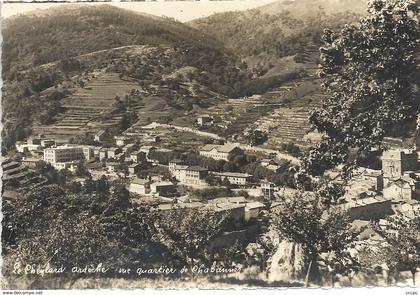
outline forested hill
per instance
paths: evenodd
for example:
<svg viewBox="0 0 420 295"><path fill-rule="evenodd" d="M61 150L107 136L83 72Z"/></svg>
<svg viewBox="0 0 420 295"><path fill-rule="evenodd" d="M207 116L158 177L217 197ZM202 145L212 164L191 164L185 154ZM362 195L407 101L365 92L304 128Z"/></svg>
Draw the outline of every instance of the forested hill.
<svg viewBox="0 0 420 295"><path fill-rule="evenodd" d="M324 27L336 28L344 24L356 21L365 11L368 0L297 0L295 1L280 1L250 10L220 13L208 17L195 20L189 23L193 27L198 29L215 37L226 46L245 59L251 67L255 68L267 66L277 63L279 59L286 56L302 54L308 47L317 50Z"/></svg>
<svg viewBox="0 0 420 295"><path fill-rule="evenodd" d="M74 56L101 50L130 45L164 45L173 46L179 44L186 44L190 47L215 51L224 51L218 42L195 29L174 20L136 13L109 5L94 6L80 5L70 5L47 10L40 14L33 14L21 15L4 20L3 27L3 72L8 77L14 77L16 71Z"/></svg>
<svg viewBox="0 0 420 295"><path fill-rule="evenodd" d="M88 83L99 84L111 77L116 84L135 83L142 86L146 92L166 102L161 107L168 105L168 109L189 110L195 107L206 107L216 104L214 100L240 96L249 83L250 78L245 65L241 63L239 58L214 38L175 20L131 12L123 9L108 5L93 6L74 4L45 10L40 13L20 15L6 20L3 24L3 120L4 124L3 137L10 147L18 140L23 140L38 126L52 124L65 115L66 106L77 104L72 100ZM92 93L91 101L103 99L103 95Z"/></svg>

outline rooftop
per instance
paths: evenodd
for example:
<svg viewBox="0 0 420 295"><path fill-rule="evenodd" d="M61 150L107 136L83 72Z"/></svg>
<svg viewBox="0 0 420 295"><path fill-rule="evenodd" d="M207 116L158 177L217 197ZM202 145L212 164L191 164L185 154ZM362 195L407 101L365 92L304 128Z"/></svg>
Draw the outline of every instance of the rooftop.
<svg viewBox="0 0 420 295"><path fill-rule="evenodd" d="M151 181L147 179L143 179L135 178L130 182L133 184L137 184L142 185L151 183L149 182Z"/></svg>
<svg viewBox="0 0 420 295"><path fill-rule="evenodd" d="M245 197L220 197L222 198L217 198L209 200L208 203L211 204L229 203L246 203L246 201Z"/></svg>
<svg viewBox="0 0 420 295"><path fill-rule="evenodd" d="M230 172L215 172L213 173L214 175L223 176L232 177L247 178L253 176L251 175L246 173Z"/></svg>
<svg viewBox="0 0 420 295"><path fill-rule="evenodd" d="M193 171L197 171L199 172L204 171L208 171L208 169L198 166L190 166L186 168L186 170Z"/></svg>
<svg viewBox="0 0 420 295"><path fill-rule="evenodd" d="M154 183L155 186L171 186L175 185L171 182L167 181L162 181Z"/></svg>
<svg viewBox="0 0 420 295"><path fill-rule="evenodd" d="M204 146L199 150L204 151L210 151L214 149L215 149L219 152L229 153L230 152L234 150L237 146L230 144L222 145L218 145L208 144Z"/></svg>

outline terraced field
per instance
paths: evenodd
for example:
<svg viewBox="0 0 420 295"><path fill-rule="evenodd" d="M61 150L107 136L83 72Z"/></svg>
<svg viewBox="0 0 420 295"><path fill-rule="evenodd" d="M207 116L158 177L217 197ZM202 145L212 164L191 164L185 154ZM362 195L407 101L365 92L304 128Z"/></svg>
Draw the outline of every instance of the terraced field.
<svg viewBox="0 0 420 295"><path fill-rule="evenodd" d="M2 164L3 172L2 180L4 184L7 189L10 188L7 186L11 185L17 189L15 190L19 192L23 191L33 189L47 182L47 180L38 174L36 172L17 162L12 161L9 159L5 159Z"/></svg>
<svg viewBox="0 0 420 295"><path fill-rule="evenodd" d="M112 114L114 100L116 96L123 97L133 89L141 90L141 87L134 81L126 79L122 80L116 73L100 73L90 80L84 88L77 88L72 94L61 101L62 106L66 110L56 118L56 122L50 126L37 126L33 129L37 134L41 133L48 136L56 138L60 138L78 135L87 132L94 133L100 129L115 126L121 118L121 116Z"/></svg>
<svg viewBox="0 0 420 295"><path fill-rule="evenodd" d="M317 138L315 134L309 135L310 127L308 117L311 110L320 105L321 100L326 97L319 85L319 81L315 80L306 80L292 88L288 92L282 95L286 98L287 103L283 106L272 110L269 115L261 117L252 128L256 128L268 132L269 136L269 140L266 144L271 147L278 147L283 143L287 143L292 142L301 146L307 146L313 143Z"/></svg>

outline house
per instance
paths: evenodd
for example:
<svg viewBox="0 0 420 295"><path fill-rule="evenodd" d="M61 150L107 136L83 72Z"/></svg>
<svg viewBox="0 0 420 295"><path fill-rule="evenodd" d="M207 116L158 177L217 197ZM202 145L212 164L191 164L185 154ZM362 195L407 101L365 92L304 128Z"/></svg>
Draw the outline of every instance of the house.
<svg viewBox="0 0 420 295"><path fill-rule="evenodd" d="M226 179L228 180L230 184L241 186L243 186L247 185L250 180L252 176L252 175L246 173L226 172L213 172L212 174L221 179L222 181Z"/></svg>
<svg viewBox="0 0 420 295"><path fill-rule="evenodd" d="M260 165L261 163L261 166L273 171L277 172L283 165L278 161L274 159L262 159Z"/></svg>
<svg viewBox="0 0 420 295"><path fill-rule="evenodd" d="M89 161L90 160L94 158L94 147L90 146L80 146L82 147L82 151L85 159Z"/></svg>
<svg viewBox="0 0 420 295"><path fill-rule="evenodd" d="M16 142L16 147L17 151L23 153L28 151L30 152L34 152L40 149L41 147L41 145L39 144L33 144L18 142L17 144Z"/></svg>
<svg viewBox="0 0 420 295"><path fill-rule="evenodd" d="M262 192L265 197L268 197L270 198L275 195L274 194L277 187L276 186L274 183L267 181L262 181L260 187Z"/></svg>
<svg viewBox="0 0 420 295"><path fill-rule="evenodd" d="M145 153L140 151L136 151L136 152L131 153L129 158L130 160L131 161L135 163L142 163L146 162L146 155Z"/></svg>
<svg viewBox="0 0 420 295"><path fill-rule="evenodd" d="M266 206L262 203L257 201L254 202L246 203L245 210L245 216L244 214L245 221L250 221L250 220L258 218L261 211Z"/></svg>
<svg viewBox="0 0 420 295"><path fill-rule="evenodd" d="M208 115L202 115L197 118L197 124L200 126L212 126L214 121L213 122L213 117Z"/></svg>
<svg viewBox="0 0 420 295"><path fill-rule="evenodd" d="M215 204L226 203L239 204L243 204L247 203L245 197L219 197L221 198L217 198L209 200L208 199L208 204Z"/></svg>
<svg viewBox="0 0 420 295"><path fill-rule="evenodd" d="M118 147L119 148L109 148L107 154L108 158L115 158L117 154L121 153L122 151L122 149Z"/></svg>
<svg viewBox="0 0 420 295"><path fill-rule="evenodd" d="M179 159L171 159L173 160L169 160L168 164L169 170L169 172L177 178L179 178L175 176L175 171L177 167L178 166L187 166L183 164L185 162Z"/></svg>
<svg viewBox="0 0 420 295"><path fill-rule="evenodd" d="M108 157L108 149L106 148L101 148L99 151L99 158L100 160L107 159Z"/></svg>
<svg viewBox="0 0 420 295"><path fill-rule="evenodd" d="M420 195L420 183L418 179L413 175L404 175L398 179L390 180L386 186L383 190L383 195L385 199L397 201L406 200L412 200L416 198Z"/></svg>
<svg viewBox="0 0 420 295"><path fill-rule="evenodd" d="M340 205L342 209L346 210L351 220L357 220L355 219L364 220L377 220L382 219L389 215L393 213L391 205L391 201L379 196L375 196L356 200L352 200L344 204Z"/></svg>
<svg viewBox="0 0 420 295"><path fill-rule="evenodd" d="M98 142L102 142L106 139L107 135L107 132L105 130L101 130L95 134L94 137L94 141Z"/></svg>
<svg viewBox="0 0 420 295"><path fill-rule="evenodd" d="M176 191L175 186L172 182L166 181L159 181L161 182L156 182L151 184L150 186L151 190L151 193L156 194L160 196L168 196L173 195Z"/></svg>
<svg viewBox="0 0 420 295"><path fill-rule="evenodd" d="M362 175L362 179L369 180L373 182L375 187L374 189L377 191L382 191L383 189L383 175L382 171L378 170L371 170L366 173Z"/></svg>
<svg viewBox="0 0 420 295"><path fill-rule="evenodd" d="M260 163L260 164L262 167L266 167L271 164L273 164L276 162L272 159L262 159Z"/></svg>
<svg viewBox="0 0 420 295"><path fill-rule="evenodd" d="M113 173L117 171L121 166L122 165L118 162L107 162L106 165L107 168L109 173Z"/></svg>
<svg viewBox="0 0 420 295"><path fill-rule="evenodd" d="M142 179L136 178L132 180L129 187L129 192L137 194L144 195L150 193L150 187L151 181L144 179Z"/></svg>
<svg viewBox="0 0 420 295"><path fill-rule="evenodd" d="M37 163L41 161L40 160L39 158L28 157L24 157L21 161L22 164L26 166L31 168L35 168Z"/></svg>
<svg viewBox="0 0 420 295"><path fill-rule="evenodd" d="M199 154L206 157L212 158L216 160L222 160L229 161L232 156L236 155L243 154L243 151L238 147L234 145L229 144L223 145L217 145L209 144L204 146L200 149Z"/></svg>
<svg viewBox="0 0 420 295"><path fill-rule="evenodd" d="M129 175L130 174L134 174L138 173L141 169L141 164L139 163L135 163L128 166Z"/></svg>
<svg viewBox="0 0 420 295"><path fill-rule="evenodd" d="M169 171L176 179L182 183L189 184L204 185L206 184L205 180L208 175L208 169L201 167L197 166L193 166L183 165L183 161L175 159L169 161Z"/></svg>
<svg viewBox="0 0 420 295"><path fill-rule="evenodd" d="M236 204L232 203L228 202L230 203L218 203L213 205L213 209L218 213L227 214L227 217L236 222L240 222L244 221L245 217L245 209L246 205L244 204Z"/></svg>
<svg viewBox="0 0 420 295"><path fill-rule="evenodd" d="M122 136L115 136L114 139L116 140L116 144L119 148L120 147L124 146L130 142L129 138Z"/></svg>
<svg viewBox="0 0 420 295"><path fill-rule="evenodd" d="M51 139L42 139L40 145L41 143L41 146L45 148L53 146L55 144L55 140Z"/></svg>
<svg viewBox="0 0 420 295"><path fill-rule="evenodd" d="M418 155L414 150L406 149L395 149L391 150L383 151L382 158L382 168L384 180L383 186L386 187L389 181L393 179L397 179L401 176L407 171L413 171L417 170Z"/></svg>
<svg viewBox="0 0 420 295"><path fill-rule="evenodd" d="M208 169L202 167L196 166L188 166L184 171L186 172L180 174L181 176L179 180L183 183L200 185L204 185L205 183L205 178L207 177L208 173Z"/></svg>
<svg viewBox="0 0 420 295"><path fill-rule="evenodd" d="M76 161L78 161L84 158L83 148L79 146L74 146L65 145L52 148L46 148L44 151L44 161L51 164L57 169L62 169L67 168L67 164Z"/></svg>
<svg viewBox="0 0 420 295"><path fill-rule="evenodd" d="M39 136L40 137L32 137L32 136L28 138L27 143L31 145L41 145L41 140L42 142L43 137Z"/></svg>

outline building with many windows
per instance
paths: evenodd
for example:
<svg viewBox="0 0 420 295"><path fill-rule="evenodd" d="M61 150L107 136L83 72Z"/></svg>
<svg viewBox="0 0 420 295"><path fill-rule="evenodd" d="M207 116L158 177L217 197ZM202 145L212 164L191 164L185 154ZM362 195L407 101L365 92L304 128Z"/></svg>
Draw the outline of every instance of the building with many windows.
<svg viewBox="0 0 420 295"><path fill-rule="evenodd" d="M208 175L208 169L202 167L196 166L192 166L184 165L183 161L177 159L169 161L169 170L172 175L179 181L183 183L187 184L206 185L205 179Z"/></svg>
<svg viewBox="0 0 420 295"><path fill-rule="evenodd" d="M80 160L85 158L83 150L83 147L77 146L72 146L64 145L60 146L51 148L46 148L44 151L44 161L48 162L57 169L62 169L67 167L64 163L69 163Z"/></svg>
<svg viewBox="0 0 420 295"><path fill-rule="evenodd" d="M199 150L200 155L218 160L223 160L228 161L232 156L242 154L243 152L239 147L232 145L226 144L228 145L217 145L209 144L204 146Z"/></svg>
<svg viewBox="0 0 420 295"><path fill-rule="evenodd" d="M250 180L252 176L252 175L244 173L228 172L213 172L213 175L220 178L222 181L226 179L228 180L230 184L241 186L245 186Z"/></svg>

